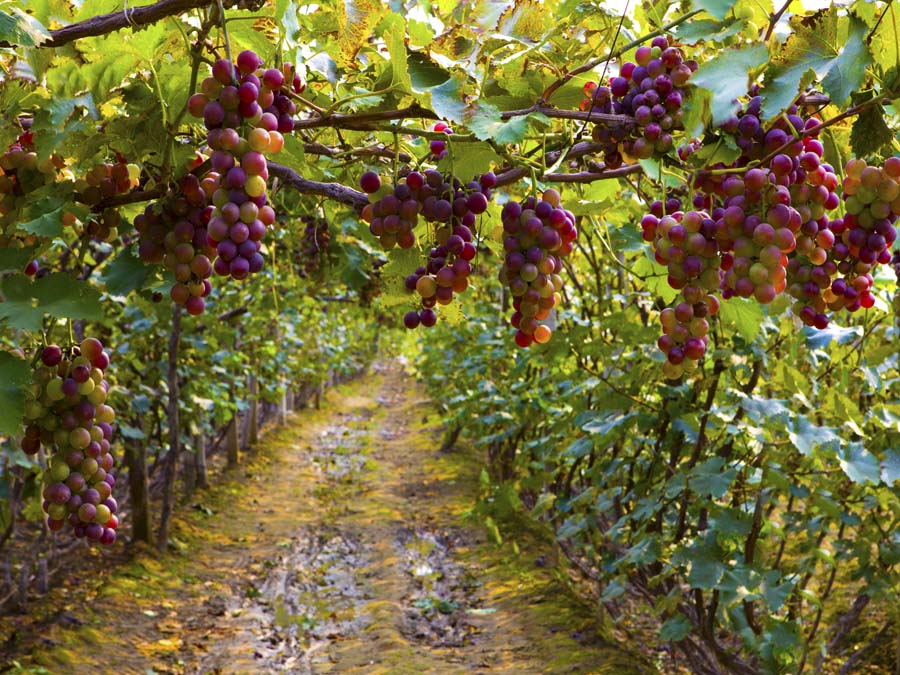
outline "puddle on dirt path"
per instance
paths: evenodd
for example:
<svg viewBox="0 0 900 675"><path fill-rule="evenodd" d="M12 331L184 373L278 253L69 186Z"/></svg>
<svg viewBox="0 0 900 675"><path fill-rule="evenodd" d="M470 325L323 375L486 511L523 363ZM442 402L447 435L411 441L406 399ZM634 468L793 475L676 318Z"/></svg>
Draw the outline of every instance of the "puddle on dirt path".
<svg viewBox="0 0 900 675"><path fill-rule="evenodd" d="M51 675L85 675L105 672L120 675L465 675L641 675L652 672L599 638L600 626L562 587L551 570L531 564L543 551L524 551L516 559L486 543L480 528L464 526L462 516L472 506L480 467L474 452L438 453L438 428L426 418L434 410L417 385L396 365L376 367L375 375L328 393L327 412L307 411L293 417L286 427L266 435L264 445L240 474L205 496L201 510L183 512L175 529L184 549L161 560L139 555L138 583L119 569L108 581L108 605L91 603L84 627L53 631L56 648L20 654L26 663L43 665ZM87 640L102 627L115 629Z"/></svg>

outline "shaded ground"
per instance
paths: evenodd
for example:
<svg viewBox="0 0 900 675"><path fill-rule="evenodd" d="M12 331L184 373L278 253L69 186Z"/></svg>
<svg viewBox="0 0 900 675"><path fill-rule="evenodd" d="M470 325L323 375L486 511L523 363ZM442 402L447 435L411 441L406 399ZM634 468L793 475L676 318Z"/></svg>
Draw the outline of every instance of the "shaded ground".
<svg viewBox="0 0 900 675"><path fill-rule="evenodd" d="M296 414L287 425L267 434L245 468L183 509L173 531L177 550L162 559L142 551L130 561L92 578L83 578L54 590L31 615L0 619L0 671L19 673L149 675L243 675L253 673L404 675L508 674L529 675L565 673L627 675L649 672L635 657L601 642L599 624L556 580L551 569L535 565L544 552L524 549L514 560L484 541L480 528L466 525L463 516L472 504L480 465L468 452L438 454L437 429L427 423L431 405L399 368L392 366L328 394L327 411Z"/></svg>

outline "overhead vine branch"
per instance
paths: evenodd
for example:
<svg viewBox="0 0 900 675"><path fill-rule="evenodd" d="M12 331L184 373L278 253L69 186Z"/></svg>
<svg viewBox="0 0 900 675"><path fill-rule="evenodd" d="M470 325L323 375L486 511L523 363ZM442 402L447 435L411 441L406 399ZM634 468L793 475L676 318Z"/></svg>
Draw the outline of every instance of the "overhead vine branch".
<svg viewBox="0 0 900 675"><path fill-rule="evenodd" d="M56 48L84 38L105 35L126 28L136 28L155 23L170 16L177 15L190 10L210 5L209 0L161 0L155 4L96 16L61 28L49 31L51 38L38 46L48 48ZM0 47L10 48L17 46L6 41L0 41ZM226 0L225 5L229 7L235 5L237 0Z"/></svg>

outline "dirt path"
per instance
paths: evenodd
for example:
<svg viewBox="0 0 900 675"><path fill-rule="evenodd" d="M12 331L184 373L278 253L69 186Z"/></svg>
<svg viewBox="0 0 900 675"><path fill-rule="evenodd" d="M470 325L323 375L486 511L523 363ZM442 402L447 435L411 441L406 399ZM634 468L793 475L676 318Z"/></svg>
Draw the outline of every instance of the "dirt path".
<svg viewBox="0 0 900 675"><path fill-rule="evenodd" d="M465 524L464 514L472 506L479 466L468 452L440 454L429 402L398 366L389 366L328 394L327 411L299 413L286 426L269 433L244 469L184 509L173 533L179 551L161 560L146 552L102 577L79 579L51 594L32 616L3 622L7 665L17 658L16 673L151 675L236 675L288 673L298 675L514 674L527 675L566 673L625 675L641 673L632 656L599 641L600 628L541 563L545 552L524 550L517 556L486 543L479 527Z"/></svg>

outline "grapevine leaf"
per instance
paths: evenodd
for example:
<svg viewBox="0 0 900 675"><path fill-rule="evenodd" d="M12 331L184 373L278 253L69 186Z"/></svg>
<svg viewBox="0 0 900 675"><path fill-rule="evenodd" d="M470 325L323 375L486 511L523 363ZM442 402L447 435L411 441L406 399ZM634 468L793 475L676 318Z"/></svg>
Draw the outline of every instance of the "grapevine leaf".
<svg viewBox="0 0 900 675"><path fill-rule="evenodd" d="M878 153L883 150L887 151L893 140L893 134L885 121L886 112L881 104L876 104L862 112L853 123L850 139L852 151L858 158Z"/></svg>
<svg viewBox="0 0 900 675"><path fill-rule="evenodd" d="M726 460L721 457L714 457L696 466L691 472L690 485L698 494L710 495L717 500L727 493L728 488L737 476L737 470L732 467L725 469Z"/></svg>
<svg viewBox="0 0 900 675"><path fill-rule="evenodd" d="M758 302L736 297L722 303L719 314L720 319L724 326L736 329L743 339L748 342L752 342L759 333L764 319L763 311Z"/></svg>
<svg viewBox="0 0 900 675"><path fill-rule="evenodd" d="M398 15L393 13L387 15L382 21L380 27L382 31L382 36L388 49L392 71L392 77L391 84L401 90L408 92L412 89L410 74L408 69L407 52L405 42L406 28L404 20Z"/></svg>
<svg viewBox="0 0 900 675"><path fill-rule="evenodd" d="M339 13L339 28L338 43L341 50L336 55L340 66L350 68L355 67L355 61L357 54L362 47L370 38L373 33L373 29L387 11L387 7L372 0L349 0L335 5Z"/></svg>
<svg viewBox="0 0 900 675"><path fill-rule="evenodd" d="M8 248L4 248L0 249L0 273L9 272L13 271L18 272L22 271L29 262L34 259L36 251L36 247L29 247L20 249Z"/></svg>
<svg viewBox="0 0 900 675"><path fill-rule="evenodd" d="M854 483L870 483L878 484L881 479L881 467L877 458L865 449L861 443L851 443L848 448L839 454L840 467Z"/></svg>
<svg viewBox="0 0 900 675"><path fill-rule="evenodd" d="M431 88L431 107L438 116L444 119L452 122L463 123L465 119L465 105L462 99L462 95L460 91L459 82L456 78L452 77L441 85Z"/></svg>
<svg viewBox="0 0 900 675"><path fill-rule="evenodd" d="M500 144L512 144L520 142L524 137L527 130L529 116L514 117L508 120L504 121L498 108L486 102L481 102L478 106L467 111L466 126L481 140L493 140ZM542 115L540 117L546 120L547 118Z"/></svg>
<svg viewBox="0 0 900 675"><path fill-rule="evenodd" d="M142 430L123 423L119 423L117 428L123 437L133 440L143 440L146 438L146 434Z"/></svg>
<svg viewBox="0 0 900 675"><path fill-rule="evenodd" d="M895 482L900 481L900 454L894 451L888 451L881 463L881 479L889 486L893 486Z"/></svg>
<svg viewBox="0 0 900 675"><path fill-rule="evenodd" d="M43 237L53 238L61 236L63 232L63 219L64 207L59 207L32 220L18 224L18 228L26 232Z"/></svg>
<svg viewBox="0 0 900 675"><path fill-rule="evenodd" d="M674 32L680 42L690 45L695 45L701 42L720 42L740 33L746 26L746 21L725 21L721 22L703 19L680 24Z"/></svg>
<svg viewBox="0 0 900 675"><path fill-rule="evenodd" d="M343 246L340 250L343 258L340 270L340 274L342 281L348 285L351 289L356 290L363 287L369 279L369 275L365 272L367 257L365 253L355 246Z"/></svg>
<svg viewBox="0 0 900 675"><path fill-rule="evenodd" d="M76 282L70 275L63 273L55 273L32 282L23 276L14 276L6 279L0 286L6 301L0 304L0 322L5 322L9 327L35 331L40 330L43 314L49 314L56 318L74 318L92 320L101 320L103 315L100 300L100 294L86 283Z"/></svg>
<svg viewBox="0 0 900 675"><path fill-rule="evenodd" d="M821 330L807 327L804 328L807 343L810 347L817 348L824 348L828 346L833 339L838 344L844 344L862 335L862 327L858 326L842 327L835 324L830 324L827 328Z"/></svg>
<svg viewBox="0 0 900 675"><path fill-rule="evenodd" d="M833 428L813 425L806 416L802 415L793 420L789 433L789 438L794 445L803 455L808 456L812 454L815 447L821 444L826 444L838 440L838 436L834 432Z"/></svg>
<svg viewBox="0 0 900 675"><path fill-rule="evenodd" d="M285 48L289 50L296 48L298 45L297 36L300 31L300 27L298 19L299 9L297 3L293 0L278 0L276 3L275 20L276 25L280 26L280 31Z"/></svg>
<svg viewBox="0 0 900 675"><path fill-rule="evenodd" d="M8 352L0 352L0 435L14 437L19 431L24 413L24 393L23 389L29 381L29 365L27 361L18 358Z"/></svg>
<svg viewBox="0 0 900 675"><path fill-rule="evenodd" d="M383 291L378 300L385 306L414 305L414 298L418 298L418 295L413 295L405 286L405 278L421 265L423 260L423 253L419 247L415 246L408 249L393 249L388 254L388 263L381 269Z"/></svg>
<svg viewBox="0 0 900 675"><path fill-rule="evenodd" d="M736 0L696 0L695 4L696 8L704 9L708 13L718 20L723 20L736 3Z"/></svg>
<svg viewBox="0 0 900 675"><path fill-rule="evenodd" d="M585 456L593 450L594 444L592 439L588 437L580 437L570 444L567 449L563 452L563 456L572 459L577 459Z"/></svg>
<svg viewBox="0 0 900 675"><path fill-rule="evenodd" d="M794 585L790 580L779 584L780 576L778 571L773 570L766 573L760 586L764 598L768 609L772 612L776 612L781 609L792 591Z"/></svg>
<svg viewBox="0 0 900 675"><path fill-rule="evenodd" d="M408 55L407 61L412 90L418 93L422 93L444 83L450 78L450 74L446 70L436 65L427 55L417 52Z"/></svg>
<svg viewBox="0 0 900 675"><path fill-rule="evenodd" d="M863 80L867 66L873 61L865 41L866 25L855 16L839 17L837 8L832 6L827 10L812 17L795 16L791 18L792 33L772 67L766 74L766 86L763 92L765 117L771 120L791 104L801 89L816 79L821 80L823 88L833 103L839 106L846 102L852 92L858 89Z"/></svg>
<svg viewBox="0 0 900 675"><path fill-rule="evenodd" d="M489 170L492 164L500 165L502 160L488 143L478 142L451 145L452 163L449 155L439 162L438 169L449 173L451 166L455 176L466 183L479 175Z"/></svg>
<svg viewBox="0 0 900 675"><path fill-rule="evenodd" d="M152 272L153 268L144 264L135 254L133 247L123 249L115 259L105 267L101 280L105 285L108 293L112 295L126 296L130 293L143 287L146 280Z"/></svg>
<svg viewBox="0 0 900 675"><path fill-rule="evenodd" d="M739 109L738 99L746 95L751 72L766 61L768 54L765 44L751 47L724 51L700 67L691 78L691 83L712 93L711 106L713 123L717 125L722 123Z"/></svg>
<svg viewBox="0 0 900 675"><path fill-rule="evenodd" d="M51 39L51 34L38 20L17 8L11 8L12 14L8 14L4 11L0 13L0 40L23 47L36 47Z"/></svg>
<svg viewBox="0 0 900 675"><path fill-rule="evenodd" d="M666 304L672 303L679 294L679 291L672 289L667 282L666 269L660 265L647 254L637 258L632 269L635 274L645 277L645 284L650 292L661 297Z"/></svg>
<svg viewBox="0 0 900 675"><path fill-rule="evenodd" d="M692 630L692 624L684 615L680 614L667 621L660 627L659 632L660 639L667 641L671 641L676 642L682 640L690 634Z"/></svg>
<svg viewBox="0 0 900 675"><path fill-rule="evenodd" d="M724 573L724 566L716 559L706 555L702 555L695 558L691 561L690 571L688 575L688 582L692 588L704 590L710 590L716 586Z"/></svg>

